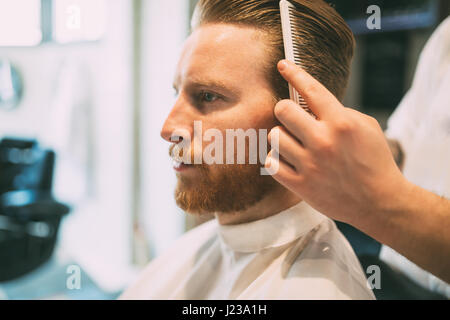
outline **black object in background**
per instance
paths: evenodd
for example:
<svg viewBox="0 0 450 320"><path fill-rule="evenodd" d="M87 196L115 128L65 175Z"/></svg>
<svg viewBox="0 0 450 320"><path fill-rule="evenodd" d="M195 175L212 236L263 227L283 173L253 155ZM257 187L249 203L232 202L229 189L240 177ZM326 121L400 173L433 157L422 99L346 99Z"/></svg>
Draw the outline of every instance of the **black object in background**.
<svg viewBox="0 0 450 320"><path fill-rule="evenodd" d="M373 289L373 292L378 300L448 300L445 296L422 287L409 279L406 275L392 268L386 263L384 261L380 260L378 256L366 255L358 257L364 270L366 270L370 266L376 265L380 268L381 278L381 289Z"/></svg>
<svg viewBox="0 0 450 320"><path fill-rule="evenodd" d="M364 111L383 110L391 112L396 108L401 101L405 93L405 85L406 65L408 49L408 43L407 34L403 32L397 32L393 33L386 33L367 35L365 41L365 54L363 58L363 72L364 76L362 86L362 104Z"/></svg>
<svg viewBox="0 0 450 320"><path fill-rule="evenodd" d="M56 201L51 194L55 156L54 151L41 149L35 140L4 139L0 143L0 281L12 280L33 270L48 260L52 255L57 238L58 229L62 216L69 212L69 207Z"/></svg>
<svg viewBox="0 0 450 320"><path fill-rule="evenodd" d="M38 147L37 141L33 140L22 140L5 138L0 143L0 194L13 190L33 189L50 191L52 187L53 173L53 169L55 158L54 152L49 150L44 150Z"/></svg>
<svg viewBox="0 0 450 320"><path fill-rule="evenodd" d="M326 0L332 4L343 17L356 35L362 34L383 32L405 30L411 30L436 26L441 21L448 15L447 10L448 0L353 0ZM381 13L381 30L367 28L367 19L372 13L367 13L367 9L373 5L379 6Z"/></svg>
<svg viewBox="0 0 450 320"><path fill-rule="evenodd" d="M399 271L394 269L379 258L381 247L380 243L354 227L345 223L335 221L338 228L347 239L354 250L360 262L364 272L366 272L366 276L370 275L367 271L369 266L378 266L380 270L381 287L372 290L378 300L448 300L444 296L438 293L434 292L422 287L410 279L404 274Z"/></svg>

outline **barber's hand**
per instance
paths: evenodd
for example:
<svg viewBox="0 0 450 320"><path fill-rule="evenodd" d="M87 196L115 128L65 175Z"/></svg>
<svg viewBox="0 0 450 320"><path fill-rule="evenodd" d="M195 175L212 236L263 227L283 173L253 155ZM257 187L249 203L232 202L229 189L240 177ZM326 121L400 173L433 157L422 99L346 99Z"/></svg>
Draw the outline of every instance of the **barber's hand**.
<svg viewBox="0 0 450 320"><path fill-rule="evenodd" d="M387 207L392 204L389 199L395 198L396 194L408 188L408 184L397 167L381 128L375 119L352 109L344 107L325 87L301 68L290 62L283 60L278 63L278 68L281 74L302 96L318 119L315 119L292 100L281 100L275 107L274 113L283 126L273 128L269 135L269 142L274 138L273 130L279 130L279 147L277 151L281 156L279 160L270 153L266 162L266 168L272 167L271 161L279 161L279 170L272 176L278 181L296 194L317 210L334 219L361 226L371 222L373 216L382 211L383 206Z"/></svg>

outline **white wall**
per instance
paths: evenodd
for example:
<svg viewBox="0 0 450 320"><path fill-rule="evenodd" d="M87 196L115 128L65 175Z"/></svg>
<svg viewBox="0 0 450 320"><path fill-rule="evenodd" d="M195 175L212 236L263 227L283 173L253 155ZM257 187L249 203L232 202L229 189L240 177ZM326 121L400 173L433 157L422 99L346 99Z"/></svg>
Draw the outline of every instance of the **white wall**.
<svg viewBox="0 0 450 320"><path fill-rule="evenodd" d="M186 37L189 24L189 2L185 0L176 0L164 1L154 0L152 1L143 1L142 52L141 104L142 150L141 164L142 168L142 201L141 206L143 219L150 243L153 257L158 255L166 249L184 230L185 215L176 205L173 197L175 182L175 177L168 154L169 143L165 142L160 136L160 130L175 100L172 87L173 77L183 42Z"/></svg>
<svg viewBox="0 0 450 320"><path fill-rule="evenodd" d="M75 208L65 220L60 233L60 246L78 263L106 290L117 290L128 280L126 276L131 257L131 220L132 124L133 99L132 56L133 51L132 34L133 30L132 0L108 0L108 24L106 36L99 42L60 46L49 44L28 48L0 48L0 58L9 58L20 70L24 79L25 96L17 110L9 112L0 111L0 136L9 135L38 138L42 142L59 151L57 160L59 165L56 175L56 191L64 200L75 202ZM86 173L86 167L77 168L75 164L87 165L82 160L91 159L92 180L83 181L80 177ZM59 167L72 155L79 156L79 161L66 166L70 170L63 170ZM58 78L64 60L71 70L66 77ZM74 115L78 118L64 122L65 115ZM82 185L90 181L88 190ZM90 124L92 132L88 131Z"/></svg>

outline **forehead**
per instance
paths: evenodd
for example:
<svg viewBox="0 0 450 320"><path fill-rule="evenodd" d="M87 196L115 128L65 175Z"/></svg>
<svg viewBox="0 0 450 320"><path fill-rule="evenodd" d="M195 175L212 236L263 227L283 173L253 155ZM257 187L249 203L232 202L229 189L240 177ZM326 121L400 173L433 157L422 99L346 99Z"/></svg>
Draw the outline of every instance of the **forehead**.
<svg viewBox="0 0 450 320"><path fill-rule="evenodd" d="M262 81L264 69L262 66L266 64L267 54L267 47L264 41L264 35L262 31L250 27L225 24L207 24L196 29L185 42L181 56L177 66L175 78L176 83L186 80L191 79L211 80L223 82L232 82L241 81L245 78L247 82L254 81Z"/></svg>

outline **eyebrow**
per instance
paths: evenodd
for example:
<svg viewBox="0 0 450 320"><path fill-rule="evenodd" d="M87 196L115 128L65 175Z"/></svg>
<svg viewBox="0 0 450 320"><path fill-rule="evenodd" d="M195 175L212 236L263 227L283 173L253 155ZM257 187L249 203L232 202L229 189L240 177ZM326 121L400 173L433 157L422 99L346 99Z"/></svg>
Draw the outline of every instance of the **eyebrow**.
<svg viewBox="0 0 450 320"><path fill-rule="evenodd" d="M186 86L189 87L206 87L218 90L229 92L233 94L238 95L239 94L239 90L235 87L227 84L219 80L192 78L192 77L185 82L187 82ZM173 83L173 87L177 92L178 90L177 79Z"/></svg>

